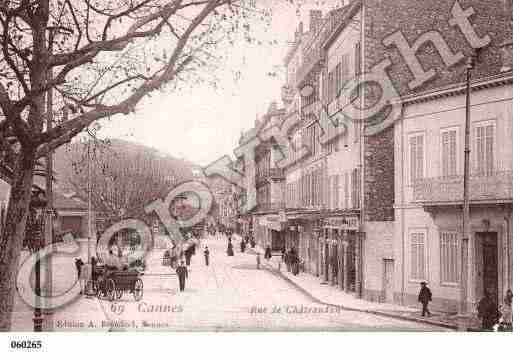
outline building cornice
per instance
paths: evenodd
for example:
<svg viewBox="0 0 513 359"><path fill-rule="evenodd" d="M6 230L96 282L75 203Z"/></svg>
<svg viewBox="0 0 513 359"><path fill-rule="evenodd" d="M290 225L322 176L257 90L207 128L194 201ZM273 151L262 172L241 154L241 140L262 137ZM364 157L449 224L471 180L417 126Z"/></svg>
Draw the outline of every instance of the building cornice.
<svg viewBox="0 0 513 359"><path fill-rule="evenodd" d="M407 105L428 102L430 101L464 94L466 90L466 83L462 82L443 87L438 88L423 92L405 96L401 98L401 102L405 105ZM498 87L513 83L513 71L507 71L509 72L502 73L471 81L471 91L478 91L486 89Z"/></svg>

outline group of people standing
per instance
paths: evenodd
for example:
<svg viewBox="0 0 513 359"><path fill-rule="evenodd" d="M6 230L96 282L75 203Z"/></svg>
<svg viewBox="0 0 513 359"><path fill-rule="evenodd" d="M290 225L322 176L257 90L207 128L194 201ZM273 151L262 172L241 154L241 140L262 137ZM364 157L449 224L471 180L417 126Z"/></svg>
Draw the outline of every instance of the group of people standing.
<svg viewBox="0 0 513 359"><path fill-rule="evenodd" d="M285 264L286 264L287 270L288 272L292 272L293 274L297 276L299 274L300 260L299 256L295 248L291 247L287 252L284 248L282 254L282 259Z"/></svg>
<svg viewBox="0 0 513 359"><path fill-rule="evenodd" d="M492 331L495 327L500 331L512 331L513 296L512 290L508 289L504 298L502 306L498 307L497 303L493 300L489 291L485 290L483 298L479 302L477 307L478 317L481 321L481 329L485 331ZM428 306L432 299L432 292L428 287L426 282L420 282L421 287L418 296L418 300L422 305L422 316L431 316Z"/></svg>
<svg viewBox="0 0 513 359"><path fill-rule="evenodd" d="M504 331L512 331L512 316L513 292L509 288L503 300L503 304L499 309L496 302L492 299L490 294L486 289L484 292L484 296L480 301L478 305L478 316L482 322L482 330L493 330L497 324L499 330Z"/></svg>

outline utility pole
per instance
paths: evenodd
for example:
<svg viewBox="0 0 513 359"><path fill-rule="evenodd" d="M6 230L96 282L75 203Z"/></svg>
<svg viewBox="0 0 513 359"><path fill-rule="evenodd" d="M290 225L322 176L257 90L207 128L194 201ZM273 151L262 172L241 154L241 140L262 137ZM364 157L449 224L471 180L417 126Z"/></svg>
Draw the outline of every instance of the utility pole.
<svg viewBox="0 0 513 359"><path fill-rule="evenodd" d="M53 245L53 217L54 213L53 204L53 154L50 150L46 156L46 182L45 186L47 202L46 207L46 221L44 239L45 237L45 246L49 246ZM44 300L46 303L46 308L51 308L51 299L53 291L52 256L47 256L44 261L45 263L45 289ZM46 130L50 131L53 125L53 89L50 87L47 92L46 99ZM53 29L49 29L48 49L48 53L51 57L53 50L53 40L54 36ZM46 309L47 325L46 327L48 331L52 331L53 329L51 318L52 314L50 309ZM47 82L53 81L53 72L50 67L46 72Z"/></svg>
<svg viewBox="0 0 513 359"><path fill-rule="evenodd" d="M471 80L471 72L474 67L475 58L476 54L472 54L467 60L466 67L466 105L464 151L464 166L463 189L463 220L462 224L463 228L463 236L461 246L461 279L460 312L462 314L467 312L468 291L468 254L470 237L471 237L469 188L470 166L470 110Z"/></svg>

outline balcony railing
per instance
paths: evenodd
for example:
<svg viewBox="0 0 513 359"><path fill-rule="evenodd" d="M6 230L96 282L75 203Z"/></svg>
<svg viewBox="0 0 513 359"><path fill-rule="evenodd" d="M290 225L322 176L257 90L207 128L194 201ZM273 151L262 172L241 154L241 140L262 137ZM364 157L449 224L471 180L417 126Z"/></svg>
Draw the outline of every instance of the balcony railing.
<svg viewBox="0 0 513 359"><path fill-rule="evenodd" d="M471 202L490 202L492 203L513 200L513 171L501 171L488 174L475 174L470 176L469 181L469 194ZM426 204L433 203L448 204L455 203L459 203L463 201L463 176L454 176L452 177L430 178L421 179L416 182L413 188L413 201Z"/></svg>
<svg viewBox="0 0 513 359"><path fill-rule="evenodd" d="M283 169L279 168L271 168L264 171L263 171L257 175L256 181L258 185L259 184L265 181L270 180L281 180L285 179L285 174Z"/></svg>
<svg viewBox="0 0 513 359"><path fill-rule="evenodd" d="M285 209L285 203L283 202L273 202L269 203L259 203L257 206L257 211L268 212L273 211L277 211Z"/></svg>

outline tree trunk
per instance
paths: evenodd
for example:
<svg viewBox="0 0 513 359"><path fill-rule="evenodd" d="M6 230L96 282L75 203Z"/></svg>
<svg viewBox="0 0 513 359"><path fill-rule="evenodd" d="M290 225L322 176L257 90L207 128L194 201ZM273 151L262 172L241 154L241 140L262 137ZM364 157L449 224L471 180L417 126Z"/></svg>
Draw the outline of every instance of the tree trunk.
<svg viewBox="0 0 513 359"><path fill-rule="evenodd" d="M13 309L15 294L15 283L18 265L24 236L33 180L33 172L35 165L35 151L31 149L29 150L23 150L15 167L13 184L11 189L5 224L3 232L0 238L0 331L9 331L11 327L11 320Z"/></svg>

